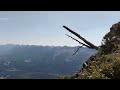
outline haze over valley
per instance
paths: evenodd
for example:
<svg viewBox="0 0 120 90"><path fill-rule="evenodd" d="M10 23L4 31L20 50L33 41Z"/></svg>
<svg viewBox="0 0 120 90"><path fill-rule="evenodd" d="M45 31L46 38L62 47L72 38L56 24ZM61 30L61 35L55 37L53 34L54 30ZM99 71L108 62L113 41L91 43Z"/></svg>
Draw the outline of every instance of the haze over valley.
<svg viewBox="0 0 120 90"><path fill-rule="evenodd" d="M74 73L81 68L83 63L93 54L97 51L91 49L85 48L81 48L73 57L72 55L77 49L78 47L60 46L44 46L26 45L20 45L8 44L6 45L0 45L0 77L8 78L11 79L15 79L20 78L20 79L24 78L33 79L43 79L56 78L60 75L70 75Z"/></svg>

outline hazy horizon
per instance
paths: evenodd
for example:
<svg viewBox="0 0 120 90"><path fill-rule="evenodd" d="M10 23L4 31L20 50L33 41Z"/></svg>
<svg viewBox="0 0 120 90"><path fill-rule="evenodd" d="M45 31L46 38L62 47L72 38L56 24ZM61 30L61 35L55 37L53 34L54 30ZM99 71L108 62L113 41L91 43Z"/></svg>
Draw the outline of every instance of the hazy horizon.
<svg viewBox="0 0 120 90"><path fill-rule="evenodd" d="M70 33L63 28L63 25L65 25L74 30L89 41L98 46L100 45L103 37L106 33L110 31L110 27L115 23L116 23L120 21L120 11L0 11L0 45L11 44L30 45L34 45L53 46L77 46L80 44L69 38L64 34L68 34L71 35L71 33Z"/></svg>
<svg viewBox="0 0 120 90"><path fill-rule="evenodd" d="M72 47L78 47L79 45L74 46L64 45L40 45L28 44L14 44L10 43L12 44L9 43L7 44L0 44L0 46L3 45L24 45L28 46L26 45L33 46L43 46L56 47L65 47L63 46ZM83 45L83 47L84 47L84 46Z"/></svg>

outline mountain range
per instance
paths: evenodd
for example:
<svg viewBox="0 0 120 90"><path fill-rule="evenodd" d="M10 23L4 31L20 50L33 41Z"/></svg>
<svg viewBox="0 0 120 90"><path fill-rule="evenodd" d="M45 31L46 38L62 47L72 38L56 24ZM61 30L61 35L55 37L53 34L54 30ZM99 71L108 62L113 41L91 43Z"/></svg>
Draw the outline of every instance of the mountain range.
<svg viewBox="0 0 120 90"><path fill-rule="evenodd" d="M82 65L89 57L95 53L96 53L96 50L92 49L84 48L86 47L80 48L80 49L75 55L71 55L77 50L78 46L73 47L67 46L45 46L27 45L19 45L11 44L7 44L5 45L0 45L0 78L17 79L54 79L58 77L60 75L69 75L73 74L82 67Z"/></svg>

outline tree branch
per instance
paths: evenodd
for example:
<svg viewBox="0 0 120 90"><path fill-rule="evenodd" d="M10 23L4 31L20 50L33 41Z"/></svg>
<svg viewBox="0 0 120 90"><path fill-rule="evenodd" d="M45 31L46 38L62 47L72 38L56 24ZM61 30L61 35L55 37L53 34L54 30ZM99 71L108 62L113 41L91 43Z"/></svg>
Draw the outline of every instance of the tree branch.
<svg viewBox="0 0 120 90"><path fill-rule="evenodd" d="M77 33L65 26L63 26L64 28L76 36L80 39L84 41L86 44L90 46L90 48L94 49L98 49L98 47L93 44L92 43L88 41Z"/></svg>
<svg viewBox="0 0 120 90"><path fill-rule="evenodd" d="M76 54L77 53L79 49L83 47L83 46L84 45L80 46L72 56Z"/></svg>
<svg viewBox="0 0 120 90"><path fill-rule="evenodd" d="M87 46L85 47L91 48L91 47L83 43L82 43L76 39L69 35L65 34L66 35L76 41L84 46Z"/></svg>

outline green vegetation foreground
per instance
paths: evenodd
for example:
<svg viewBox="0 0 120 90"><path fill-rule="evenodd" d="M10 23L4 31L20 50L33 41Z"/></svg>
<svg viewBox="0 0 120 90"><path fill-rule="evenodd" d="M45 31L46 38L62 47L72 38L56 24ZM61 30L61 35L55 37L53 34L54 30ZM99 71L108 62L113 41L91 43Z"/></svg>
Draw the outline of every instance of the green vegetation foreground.
<svg viewBox="0 0 120 90"><path fill-rule="evenodd" d="M98 52L97 54L92 56L88 59L86 63L83 64L83 68L81 69L73 75L71 76L61 76L58 78L63 79L120 79L120 22L119 22L115 24L110 28L110 32L109 32L104 36L102 41L102 45L99 47Z"/></svg>

